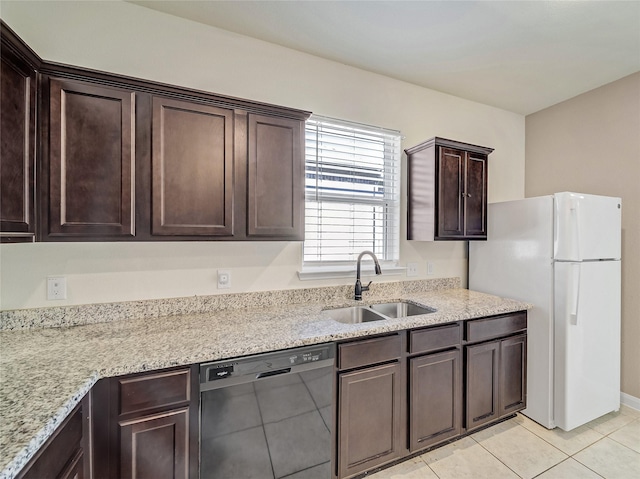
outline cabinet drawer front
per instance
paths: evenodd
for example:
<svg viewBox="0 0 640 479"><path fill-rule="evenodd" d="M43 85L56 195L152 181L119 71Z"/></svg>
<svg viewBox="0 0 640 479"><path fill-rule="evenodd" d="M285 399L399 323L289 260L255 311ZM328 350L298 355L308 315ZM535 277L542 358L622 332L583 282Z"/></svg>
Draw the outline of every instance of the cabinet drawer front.
<svg viewBox="0 0 640 479"><path fill-rule="evenodd" d="M339 369L349 369L394 360L401 357L402 342L399 333L392 336L382 337L342 344L338 345L338 365Z"/></svg>
<svg viewBox="0 0 640 479"><path fill-rule="evenodd" d="M465 335L467 342L476 342L508 335L517 332L525 330L527 326L527 313L525 311L498 317L468 321L466 324Z"/></svg>
<svg viewBox="0 0 640 479"><path fill-rule="evenodd" d="M182 370L129 378L119 380L120 401L119 414L122 415L137 412L142 412L157 408L185 402L190 400L190 369Z"/></svg>
<svg viewBox="0 0 640 479"><path fill-rule="evenodd" d="M409 341L409 353L415 353L426 352L458 345L460 344L460 324L456 324L445 326L413 331L410 332Z"/></svg>

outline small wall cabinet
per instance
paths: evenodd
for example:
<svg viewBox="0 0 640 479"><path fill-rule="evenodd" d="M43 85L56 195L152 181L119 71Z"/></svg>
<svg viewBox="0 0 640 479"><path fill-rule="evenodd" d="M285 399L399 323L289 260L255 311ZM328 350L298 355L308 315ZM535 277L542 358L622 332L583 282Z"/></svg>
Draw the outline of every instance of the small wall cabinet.
<svg viewBox="0 0 640 479"><path fill-rule="evenodd" d="M487 238L487 214L488 156L494 149L435 137L411 148L406 149L408 170L408 204L407 239L424 241L443 240L482 240Z"/></svg>

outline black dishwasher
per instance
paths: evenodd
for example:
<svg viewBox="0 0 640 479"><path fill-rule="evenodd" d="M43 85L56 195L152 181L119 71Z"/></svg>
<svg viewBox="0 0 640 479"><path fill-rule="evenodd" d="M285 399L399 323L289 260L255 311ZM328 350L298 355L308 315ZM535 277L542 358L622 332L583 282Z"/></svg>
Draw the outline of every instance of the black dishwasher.
<svg viewBox="0 0 640 479"><path fill-rule="evenodd" d="M333 384L335 349L333 342L229 360L202 364L200 368L200 389L201 393L200 414L200 479L329 479L331 475L331 443Z"/></svg>

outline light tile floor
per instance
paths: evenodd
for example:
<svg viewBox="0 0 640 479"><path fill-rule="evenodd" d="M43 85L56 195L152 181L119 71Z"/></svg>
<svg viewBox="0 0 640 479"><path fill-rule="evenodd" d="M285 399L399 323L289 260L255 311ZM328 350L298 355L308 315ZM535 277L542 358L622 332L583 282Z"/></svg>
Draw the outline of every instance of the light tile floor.
<svg viewBox="0 0 640 479"><path fill-rule="evenodd" d="M369 476L374 479L498 479L502 478L577 479L640 479L640 411L623 406L619 412L609 414L567 433L559 429L549 430L520 414L514 418Z"/></svg>

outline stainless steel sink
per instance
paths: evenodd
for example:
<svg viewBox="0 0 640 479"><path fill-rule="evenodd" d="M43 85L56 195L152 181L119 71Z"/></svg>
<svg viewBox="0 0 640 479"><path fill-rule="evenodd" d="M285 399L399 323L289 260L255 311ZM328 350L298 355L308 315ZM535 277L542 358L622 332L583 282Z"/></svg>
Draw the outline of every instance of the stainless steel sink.
<svg viewBox="0 0 640 479"><path fill-rule="evenodd" d="M343 323L352 324L388 319L388 318L364 306L356 306L352 307L340 308L323 310L322 314L333 320Z"/></svg>
<svg viewBox="0 0 640 479"><path fill-rule="evenodd" d="M328 318L343 323L351 324L383 320L426 314L435 312L435 309L419 306L412 303L404 302L391 302L389 303L374 304L369 306L356 306L323 310L321 314Z"/></svg>
<svg viewBox="0 0 640 479"><path fill-rule="evenodd" d="M375 304L370 306L371 309L390 318L399 318L418 315L426 314L435 312L435 309L420 306L407 302L392 302L388 303Z"/></svg>

